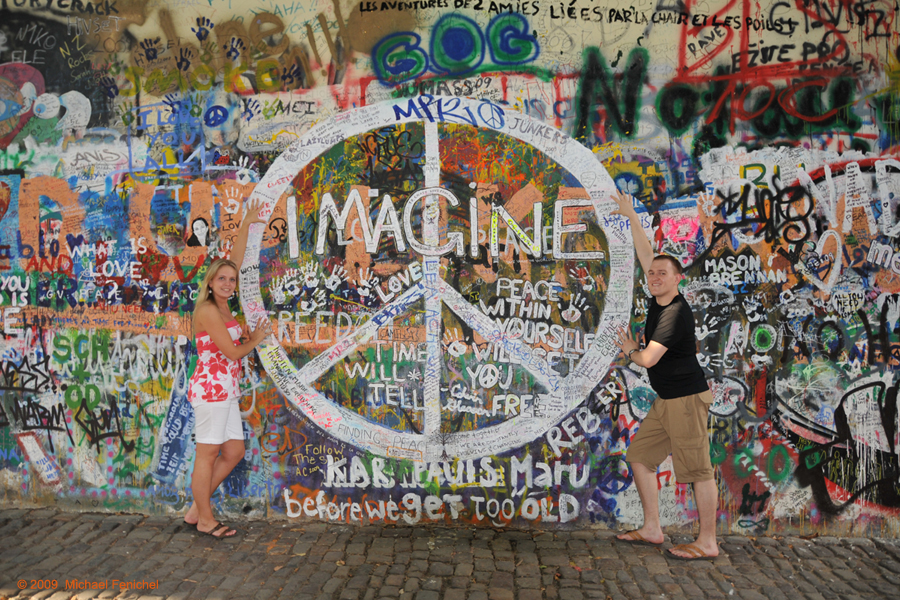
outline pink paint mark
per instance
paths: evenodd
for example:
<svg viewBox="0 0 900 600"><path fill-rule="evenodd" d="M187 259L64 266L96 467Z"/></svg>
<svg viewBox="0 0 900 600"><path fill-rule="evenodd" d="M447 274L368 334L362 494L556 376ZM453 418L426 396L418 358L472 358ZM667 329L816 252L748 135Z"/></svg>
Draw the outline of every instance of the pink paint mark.
<svg viewBox="0 0 900 600"><path fill-rule="evenodd" d="M661 219L661 228L663 233L666 238L672 241L677 242L693 241L697 239L697 234L700 228L699 219L688 217L678 219L672 218L665 218Z"/></svg>

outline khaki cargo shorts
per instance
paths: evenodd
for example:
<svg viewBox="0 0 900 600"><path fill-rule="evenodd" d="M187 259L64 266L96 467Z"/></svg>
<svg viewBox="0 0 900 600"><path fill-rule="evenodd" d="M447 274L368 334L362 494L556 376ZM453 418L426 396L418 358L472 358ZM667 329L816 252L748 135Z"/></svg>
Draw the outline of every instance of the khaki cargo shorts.
<svg viewBox="0 0 900 600"><path fill-rule="evenodd" d="M689 483L706 481L714 478L709 452L708 418L709 408L713 401L712 392L706 391L699 394L670 399L657 399L632 439L626 455L626 461L630 463L641 463L653 472L672 453L675 474L678 483Z"/></svg>

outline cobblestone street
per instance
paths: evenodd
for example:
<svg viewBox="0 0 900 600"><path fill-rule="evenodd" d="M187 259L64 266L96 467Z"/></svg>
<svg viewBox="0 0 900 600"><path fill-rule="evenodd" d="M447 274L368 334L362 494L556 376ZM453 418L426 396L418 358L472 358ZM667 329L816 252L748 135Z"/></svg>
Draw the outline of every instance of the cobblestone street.
<svg viewBox="0 0 900 600"><path fill-rule="evenodd" d="M696 561L692 564L667 558L659 548L618 543L611 532L598 530L540 532L428 527L355 527L317 523L251 521L233 524L240 530L234 538L218 541L184 526L179 518L66 513L44 510L0 510L0 598L63 598L271 599L280 598L365 600L384 597L417 600L495 600L668 598L821 599L896 598L900 584L900 544L893 540L818 537L810 540L793 537L727 537L721 540L722 555L713 561ZM663 547L689 540L677 535Z"/></svg>

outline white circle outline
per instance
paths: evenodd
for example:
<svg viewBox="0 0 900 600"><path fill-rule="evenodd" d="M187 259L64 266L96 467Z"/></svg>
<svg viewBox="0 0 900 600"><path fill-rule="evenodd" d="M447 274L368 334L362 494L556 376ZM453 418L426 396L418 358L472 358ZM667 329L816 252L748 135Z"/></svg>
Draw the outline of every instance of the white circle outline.
<svg viewBox="0 0 900 600"><path fill-rule="evenodd" d="M379 456L432 462L448 456L465 460L507 452L541 436L569 415L606 374L619 349L614 342L617 329L629 326L634 280L634 251L627 219L609 213L617 207L611 196L617 190L611 177L590 150L557 129L524 115L485 101L451 97L427 96L395 101L391 100L343 112L318 124L284 150L257 185L249 199L261 201L260 217L268 220L281 196L304 167L335 145L347 139L381 127L415 122L469 125L486 103L503 119L500 127L481 126L534 146L574 176L591 181L592 187L585 187L596 214L597 222L609 241L610 269L604 308L593 341L572 372L563 379L548 371L544 362L537 375L529 366L524 365L548 391L552 402L539 417L515 416L487 429L446 434L415 434L388 429L328 400L311 385L318 377L309 377L309 373L324 372L356 346L367 341L387 319L402 313L411 303L425 296L427 303L435 297L487 339L504 344L508 352L523 352L526 344L502 335L491 319L438 277L427 286L423 280L383 307L370 320L309 361L300 372L271 333L257 349L264 368L283 394L304 416L337 439ZM254 224L251 228L241 271L240 302L250 324L268 318L260 291L259 258L265 224ZM436 272L435 257L423 257L426 274Z"/></svg>

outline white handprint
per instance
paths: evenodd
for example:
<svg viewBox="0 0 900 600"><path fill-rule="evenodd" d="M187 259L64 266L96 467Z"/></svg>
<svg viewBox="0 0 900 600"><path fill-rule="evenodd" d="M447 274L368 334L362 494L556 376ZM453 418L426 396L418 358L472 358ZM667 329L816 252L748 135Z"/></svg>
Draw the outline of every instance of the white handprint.
<svg viewBox="0 0 900 600"><path fill-rule="evenodd" d="M290 295L294 296L300 293L302 288L300 284L301 276L300 272L296 269L291 269L286 273L285 278L286 279L285 288Z"/></svg>
<svg viewBox="0 0 900 600"><path fill-rule="evenodd" d="M301 266L300 272L303 279L303 284L304 288L311 289L318 287L319 277L318 263L310 261Z"/></svg>
<svg viewBox="0 0 900 600"><path fill-rule="evenodd" d="M891 331L894 330L900 317L900 298L892 294L892 295L887 298L888 305L888 309L886 317L891 326Z"/></svg>
<svg viewBox="0 0 900 600"><path fill-rule="evenodd" d="M762 304L755 298L748 297L744 299L743 303L746 314L750 322L755 322L763 320L765 317L765 313L763 310Z"/></svg>
<svg viewBox="0 0 900 600"><path fill-rule="evenodd" d="M238 168L236 172L236 177L239 184L248 184L259 180L259 173L254 168L256 164L255 160L251 162L251 160L248 156L244 156L239 159L237 164Z"/></svg>
<svg viewBox="0 0 900 600"><path fill-rule="evenodd" d="M326 288L330 291L333 292L345 281L347 272L341 265L337 265L332 271L325 283Z"/></svg>
<svg viewBox="0 0 900 600"><path fill-rule="evenodd" d="M443 340L448 352L453 356L456 357L462 356L466 351L466 344L461 338L460 332L455 328L453 329L449 329L444 333Z"/></svg>
<svg viewBox="0 0 900 600"><path fill-rule="evenodd" d="M714 216L716 208L715 205L715 195L703 193L698 195L699 204L707 216Z"/></svg>
<svg viewBox="0 0 900 600"><path fill-rule="evenodd" d="M710 330L708 326L704 323L701 327L695 327L695 336L697 340L702 340L715 332Z"/></svg>
<svg viewBox="0 0 900 600"><path fill-rule="evenodd" d="M273 298L277 304L282 304L286 302L289 296L292 297L297 295L301 290L299 283L299 279L300 275L298 269L291 269L284 275L280 277L276 277L271 288Z"/></svg>
<svg viewBox="0 0 900 600"><path fill-rule="evenodd" d="M300 306L301 314L308 315L310 314L325 304L325 291L322 289L317 289L309 298L301 301Z"/></svg>
<svg viewBox="0 0 900 600"><path fill-rule="evenodd" d="M359 269L359 278L357 282L358 291L361 297L369 297L373 290L375 285L377 285L380 279L369 271L371 270L367 268L365 270Z"/></svg>
<svg viewBox="0 0 900 600"><path fill-rule="evenodd" d="M283 284L280 280L282 278L277 278L273 284L270 288L273 300L276 305L281 305L285 303L287 299L284 289Z"/></svg>
<svg viewBox="0 0 900 600"><path fill-rule="evenodd" d="M587 304L587 299L583 297L579 292L573 299L570 295L569 307L562 311L561 315L564 320L571 323L579 319Z"/></svg>

